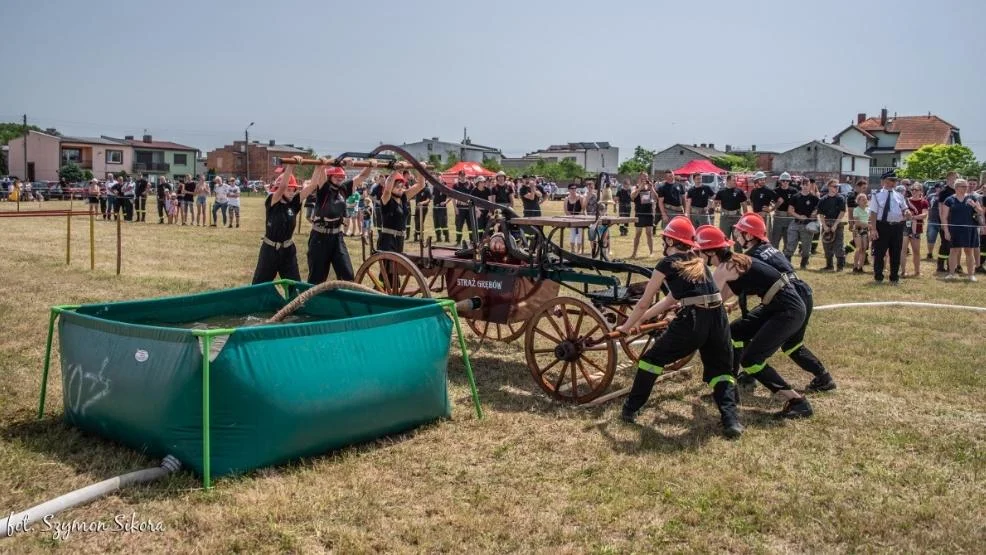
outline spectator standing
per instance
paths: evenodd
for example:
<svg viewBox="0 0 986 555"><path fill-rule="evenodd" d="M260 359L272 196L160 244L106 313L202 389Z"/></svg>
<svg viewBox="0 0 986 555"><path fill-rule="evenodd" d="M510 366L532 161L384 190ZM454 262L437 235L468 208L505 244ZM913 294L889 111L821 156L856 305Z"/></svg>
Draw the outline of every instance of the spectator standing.
<svg viewBox="0 0 986 555"><path fill-rule="evenodd" d="M979 246L980 250L978 264L976 268L976 273L982 274L986 274L986 217L980 213L979 218ZM980 185L978 180L970 179L970 195L973 196L980 205L986 206L986 182Z"/></svg>
<svg viewBox="0 0 986 555"><path fill-rule="evenodd" d="M676 180L674 172L670 170L665 172L665 180L657 191L657 202L662 222L670 222L670 219L678 215L684 215L684 208L685 190L684 185Z"/></svg>
<svg viewBox="0 0 986 555"><path fill-rule="evenodd" d="M432 192L432 197L431 204L433 205L432 212L433 226L436 242L449 241L448 218L448 206L449 199L445 192L436 188Z"/></svg>
<svg viewBox="0 0 986 555"><path fill-rule="evenodd" d="M564 213L567 215L584 215L584 199L578 195L576 182L568 185L568 194L564 201ZM572 252L577 252L582 249L583 244L581 233L581 229L577 227L572 227L569 232L570 238L570 248Z"/></svg>
<svg viewBox="0 0 986 555"><path fill-rule="evenodd" d="M89 208L89 213L95 215L99 208L100 200L100 186L97 179L93 178L90 181L87 188L87 197Z"/></svg>
<svg viewBox="0 0 986 555"><path fill-rule="evenodd" d="M132 178L127 178L121 186L122 198L122 208L123 216L126 221L133 221L134 211L134 203L136 196L136 186Z"/></svg>
<svg viewBox="0 0 986 555"><path fill-rule="evenodd" d="M868 196L864 193L859 193L854 201L856 206L852 209L853 233L855 248L853 273L864 273L864 267L870 246L868 227Z"/></svg>
<svg viewBox="0 0 986 555"><path fill-rule="evenodd" d="M523 213L524 217L541 217L541 204L545 197L545 193L541 185L537 184L532 177L525 176L523 183L519 191L523 207Z"/></svg>
<svg viewBox="0 0 986 555"><path fill-rule="evenodd" d="M949 242L950 249L949 258L949 271L945 279L954 280L963 254L966 260L969 281L977 281L975 275L976 259L979 249L979 217L983 216L984 210L982 204L969 195L969 183L964 179L956 179L953 184L955 193L946 199L943 204L942 223L948 225L944 228L945 240Z"/></svg>
<svg viewBox="0 0 986 555"><path fill-rule="evenodd" d="M788 215L791 199L799 192L790 186L791 181L791 177L788 172L784 172L779 176L778 185L773 191L773 205L774 219L771 231L770 240L774 247L785 252L788 243L787 232L791 219ZM780 246L782 241L784 242L784 247Z"/></svg>
<svg viewBox="0 0 986 555"><path fill-rule="evenodd" d="M199 226L207 226L206 209L207 199L210 192L210 188L204 176L199 174L197 181L195 191L195 203L194 208L195 210L194 225Z"/></svg>
<svg viewBox="0 0 986 555"><path fill-rule="evenodd" d="M361 195L359 191L355 189L345 200L346 204L346 219L343 228L343 233L346 235L356 236L360 230L358 209L361 202Z"/></svg>
<svg viewBox="0 0 986 555"><path fill-rule="evenodd" d="M874 258L873 262L874 278L877 283L882 283L884 279L884 267L888 249L890 254L890 285L899 285L899 272L904 233L904 221L912 216L903 196L893 190L898 179L892 169L881 177L882 190L873 195L868 207L869 225L869 234L872 239L874 248Z"/></svg>
<svg viewBox="0 0 986 555"><path fill-rule="evenodd" d="M818 207L820 201L817 190L814 184L810 182L802 186L802 191L791 198L787 214L791 219L789 225L784 251L785 256L791 261L796 247L800 244L800 269L807 269L810 260L812 240L817 230L813 228L819 225L816 220Z"/></svg>
<svg viewBox="0 0 986 555"><path fill-rule="evenodd" d="M432 201L432 194L431 187L426 181L419 193L414 197L415 203L415 209L414 216L415 222L414 241L421 241L425 237L424 228ZM358 218L354 218L354 235L359 231Z"/></svg>
<svg viewBox="0 0 986 555"><path fill-rule="evenodd" d="M623 218L627 218L631 216L631 210L633 202L631 195L631 187L628 179L622 182L617 184L616 199L619 217ZM628 225L624 223L619 224L620 236L628 236Z"/></svg>
<svg viewBox="0 0 986 555"><path fill-rule="evenodd" d="M223 226L227 225L228 198L229 186L224 183L221 177L216 177L215 180L214 194L215 198L212 209L212 222L211 227L217 227L217 212L221 210L223 221Z"/></svg>
<svg viewBox="0 0 986 555"><path fill-rule="evenodd" d="M744 207L749 208L749 202L746 194L743 190L736 187L734 175L727 175L725 187L716 193L713 199L714 200L716 209L720 212L719 221L719 229L728 237L732 237L734 227L744 212ZM733 246L737 253L740 249L738 244Z"/></svg>
<svg viewBox="0 0 986 555"><path fill-rule="evenodd" d="M164 217L168 214L166 205L172 192L172 187L164 177L160 177L156 184L156 189L157 211L159 219L159 224L164 224Z"/></svg>
<svg viewBox="0 0 986 555"><path fill-rule="evenodd" d="M710 206L710 202L716 194L710 186L701 182L701 176L697 176L700 180L695 184L686 192L685 197L684 211L688 214L693 226L698 227L702 225L711 225L712 221L712 210Z"/></svg>
<svg viewBox="0 0 986 555"><path fill-rule="evenodd" d="M772 221L771 217L772 205L775 199L773 191L765 186L766 182L766 174L761 171L757 171L752 178L753 186L749 194L751 207L752 211L760 216L767 227L769 237L772 227ZM785 244L785 252L787 245Z"/></svg>
<svg viewBox="0 0 986 555"><path fill-rule="evenodd" d="M654 186L645 172L641 172L638 177L637 183L631 192L631 198L634 204L636 221L635 222L635 233L631 258L636 258L638 250L641 234L645 234L650 256L653 257L654 208L656 193Z"/></svg>
<svg viewBox="0 0 986 555"><path fill-rule="evenodd" d="M939 217L940 225L946 226L948 222L945 216L945 201L955 194L954 184L959 175L954 171L949 171L946 175L946 182L944 186L937 196L937 206L939 213ZM948 228L943 227L941 239L939 244L937 272L944 273L949 269L947 266L950 261L951 244L948 238L949 234L943 232ZM956 270L961 274L961 264Z"/></svg>
<svg viewBox="0 0 986 555"><path fill-rule="evenodd" d="M229 223L228 228L234 228L234 218L235 220L235 227L240 228L240 187L234 183L228 189L227 195L228 199Z"/></svg>
<svg viewBox="0 0 986 555"><path fill-rule="evenodd" d="M928 217L929 205L923 194L923 188L919 181L912 184L909 184L909 188L907 200L908 206L912 214L912 219L905 222L906 234L903 250L901 257L901 267L900 274L902 278L907 276L906 269L908 253L910 247L914 269L913 277L920 277L920 251L921 239L924 232L924 222Z"/></svg>
<svg viewBox="0 0 986 555"><path fill-rule="evenodd" d="M940 218L940 212L937 198L942 188L941 184L936 183L925 193L925 198L929 204L926 235L927 247L926 260L931 261L937 259L934 250L938 238L941 233Z"/></svg>
<svg viewBox="0 0 986 555"><path fill-rule="evenodd" d="M846 256L844 231L846 207L846 200L839 192L839 180L831 179L826 183L827 191L826 196L819 201L818 208L818 214L826 264L823 270L833 270L841 272L845 267ZM833 268L833 257L834 257L837 265Z"/></svg>
<svg viewBox="0 0 986 555"><path fill-rule="evenodd" d="M117 196L116 191L118 190L117 183L112 174L109 174L105 183L106 209L103 220L111 220L116 207L116 200Z"/></svg>
<svg viewBox="0 0 986 555"><path fill-rule="evenodd" d="M146 222L146 210L147 198L150 185L145 174L141 174L136 182L135 193L135 205L136 221L141 222Z"/></svg>

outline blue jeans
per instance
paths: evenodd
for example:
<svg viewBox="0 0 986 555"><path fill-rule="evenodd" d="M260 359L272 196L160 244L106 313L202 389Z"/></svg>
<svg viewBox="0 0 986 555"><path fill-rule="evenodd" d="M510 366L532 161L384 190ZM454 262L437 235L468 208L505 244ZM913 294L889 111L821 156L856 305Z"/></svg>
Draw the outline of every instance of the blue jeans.
<svg viewBox="0 0 986 555"><path fill-rule="evenodd" d="M217 211L221 210L223 219L223 225L227 225L227 215L228 203L213 203L212 210L212 219L213 225L217 225Z"/></svg>
<svg viewBox="0 0 986 555"><path fill-rule="evenodd" d="M927 225L926 235L927 239L927 244L932 248L935 244L937 239L940 232L940 223L936 222L932 222L928 221L926 225Z"/></svg>

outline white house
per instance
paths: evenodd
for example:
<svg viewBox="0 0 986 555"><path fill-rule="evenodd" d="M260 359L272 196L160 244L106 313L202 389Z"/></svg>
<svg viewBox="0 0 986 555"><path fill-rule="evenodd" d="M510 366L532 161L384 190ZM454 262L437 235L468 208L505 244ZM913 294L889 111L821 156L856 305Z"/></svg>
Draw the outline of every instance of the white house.
<svg viewBox="0 0 986 555"><path fill-rule="evenodd" d="M589 173L598 173L602 172L617 173L619 164L619 149L607 142L577 142L561 145L552 145L545 149L539 150L526 154L525 158L537 157L551 163L557 163L567 159L573 161Z"/></svg>
<svg viewBox="0 0 986 555"><path fill-rule="evenodd" d="M833 177L840 178L846 176L869 178L870 166L871 157L861 152L854 151L843 145L827 143L815 140L774 156L773 167L775 171L784 171L816 177Z"/></svg>
<svg viewBox="0 0 986 555"><path fill-rule="evenodd" d="M467 138L460 143L442 142L437 136L413 143L405 143L400 146L418 160L428 161L433 155L439 157L442 163L447 163L450 154L456 156L458 160L481 163L487 160L492 159L499 162L503 157L502 152L497 148L472 143L471 139Z"/></svg>

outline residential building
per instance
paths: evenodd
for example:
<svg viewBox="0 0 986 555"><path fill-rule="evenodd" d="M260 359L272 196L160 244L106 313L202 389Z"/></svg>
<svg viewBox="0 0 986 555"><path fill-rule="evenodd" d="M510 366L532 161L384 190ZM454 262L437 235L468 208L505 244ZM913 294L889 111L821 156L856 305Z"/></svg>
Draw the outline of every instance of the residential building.
<svg viewBox="0 0 986 555"><path fill-rule="evenodd" d="M525 158L535 157L540 158L550 163L557 163L567 159L573 161L587 172L592 174L604 172L613 174L617 173L619 164L619 149L607 142L574 142L560 145L552 145L547 148L526 154Z"/></svg>
<svg viewBox="0 0 986 555"><path fill-rule="evenodd" d="M836 178L843 180L848 180L853 177L862 177L867 178L870 174L870 167L871 157L863 153L851 150L842 145L829 143L815 140L776 155L773 160L773 168L777 171L786 171L790 173L804 175L821 179Z"/></svg>
<svg viewBox="0 0 986 555"><path fill-rule="evenodd" d="M144 134L140 140L135 140L133 136L128 135L121 139L103 136L105 139L131 146L133 150L133 164L132 173L139 174L146 174L153 181L160 177L180 178L187 175L196 175L195 162L199 152L196 148L166 141L154 141L150 134Z"/></svg>
<svg viewBox="0 0 986 555"><path fill-rule="evenodd" d="M103 137L78 137L62 136L30 130L27 136L14 139L9 142L9 173L29 180L58 181L58 170L65 164L74 163L85 169L92 171L93 175L101 178L110 173L131 172L134 158L134 149L126 144ZM24 167L24 151L27 144L27 168Z"/></svg>
<svg viewBox="0 0 986 555"><path fill-rule="evenodd" d="M438 156L443 164L448 162L449 155L454 155L460 161L464 161L481 163L491 159L499 162L503 157L502 151L496 148L472 143L471 139L467 137L460 143L442 141L437 137L423 139L415 143L405 143L400 146L418 160L427 161L433 156Z"/></svg>
<svg viewBox="0 0 986 555"><path fill-rule="evenodd" d="M7 163L9 159L9 147L6 145L0 145L0 161L2 161L2 167L9 168ZM6 172L3 173L6 175Z"/></svg>
<svg viewBox="0 0 986 555"><path fill-rule="evenodd" d="M844 146L853 151L865 153L871 157L870 177L876 177L893 168L901 167L908 156L923 146L940 144L944 145L961 144L959 128L930 113L920 116L888 116L888 110L883 108L879 117L869 117L864 113L859 113L855 122L835 135L834 142Z"/></svg>
<svg viewBox="0 0 986 555"><path fill-rule="evenodd" d="M694 160L704 160L715 163L713 158L724 156L728 153L722 151L716 150L714 144L703 144L690 145L684 144L676 144L661 151L655 154L652 164L652 173L657 174L669 170L674 170L683 166L687 163Z"/></svg>
<svg viewBox="0 0 986 555"><path fill-rule="evenodd" d="M299 148L292 144L277 144L275 140L270 140L266 143L251 141L248 146L242 141L234 141L231 145L227 145L209 152L206 158L206 167L217 175L225 177L239 177L245 179L272 182L275 177L274 170L279 165L279 159L295 156L310 156L309 150ZM247 158L249 162L249 171L247 167Z"/></svg>
<svg viewBox="0 0 986 555"><path fill-rule="evenodd" d="M773 161L775 156L780 153L774 151L768 151L758 150L756 145L752 145L749 149L741 148L737 148L727 144L725 147L725 153L734 155L745 156L753 155L755 162L756 170L760 171L769 172L773 170Z"/></svg>

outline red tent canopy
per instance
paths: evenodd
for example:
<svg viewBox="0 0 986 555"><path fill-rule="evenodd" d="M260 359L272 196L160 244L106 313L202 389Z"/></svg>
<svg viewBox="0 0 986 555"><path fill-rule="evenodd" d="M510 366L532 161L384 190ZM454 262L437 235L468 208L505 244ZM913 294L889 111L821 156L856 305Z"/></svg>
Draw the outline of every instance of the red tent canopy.
<svg viewBox="0 0 986 555"><path fill-rule="evenodd" d="M495 176L495 173L482 167L479 163L473 162L459 162L444 172L443 173L443 177L447 175L455 176L460 171L464 171L466 176L469 177L481 176L490 177Z"/></svg>
<svg viewBox="0 0 986 555"><path fill-rule="evenodd" d="M691 161L674 171L675 174L690 175L694 174L711 173L717 174L724 173L726 170L719 168L709 161L700 159Z"/></svg>

